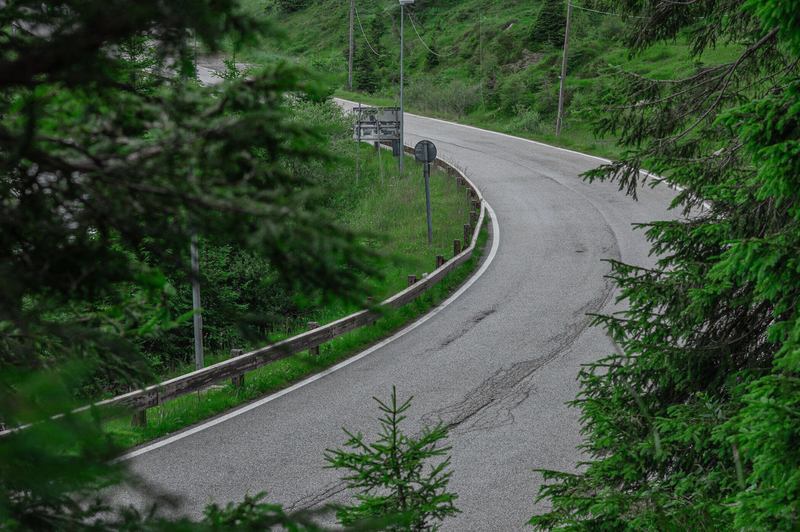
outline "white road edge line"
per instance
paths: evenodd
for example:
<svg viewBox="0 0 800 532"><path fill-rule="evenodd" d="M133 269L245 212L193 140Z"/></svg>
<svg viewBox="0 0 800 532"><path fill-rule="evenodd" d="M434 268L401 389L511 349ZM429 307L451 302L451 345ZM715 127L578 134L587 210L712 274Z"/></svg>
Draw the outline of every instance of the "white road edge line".
<svg viewBox="0 0 800 532"><path fill-rule="evenodd" d="M423 324L441 311L457 299L482 276L492 262L497 253L500 237L499 226L494 211L484 199L484 204L492 222L492 247L489 254L480 269L462 287L446 300L424 316L396 334L382 341L357 355L283 390L229 413L170 437L121 456L114 462L128 460L178 441L259 407L320 379L353 363L363 358L399 338Z"/></svg>

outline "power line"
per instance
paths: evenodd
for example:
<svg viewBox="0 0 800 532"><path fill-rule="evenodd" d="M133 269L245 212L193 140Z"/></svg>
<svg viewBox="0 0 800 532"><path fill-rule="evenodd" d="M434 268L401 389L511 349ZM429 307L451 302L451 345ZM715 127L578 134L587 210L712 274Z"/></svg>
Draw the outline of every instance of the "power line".
<svg viewBox="0 0 800 532"><path fill-rule="evenodd" d="M412 27L413 27L418 38L423 45L428 51L436 56L441 57L447 57L451 56L460 50L461 46L458 47L453 51L449 54L439 54L430 49L425 43L417 30L416 25L413 19L409 13L409 18L412 23Z"/></svg>
<svg viewBox="0 0 800 532"><path fill-rule="evenodd" d="M360 28L365 41L370 49L376 56L380 57L381 55L374 50L368 40L363 28L357 8L355 8L355 11L357 19L359 24L359 28Z"/></svg>
<svg viewBox="0 0 800 532"><path fill-rule="evenodd" d="M580 6L575 4L570 4L575 8L586 11L595 13L620 17L624 15L622 15L617 13L613 13L596 10ZM629 18L644 19L649 17L635 16L629 15Z"/></svg>

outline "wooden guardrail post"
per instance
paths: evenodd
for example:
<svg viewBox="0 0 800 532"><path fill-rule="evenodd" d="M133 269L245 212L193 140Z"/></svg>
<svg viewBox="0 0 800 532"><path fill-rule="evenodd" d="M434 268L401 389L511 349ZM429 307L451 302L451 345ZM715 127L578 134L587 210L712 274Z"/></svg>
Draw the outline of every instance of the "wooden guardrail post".
<svg viewBox="0 0 800 532"><path fill-rule="evenodd" d="M319 356L320 352L320 346L309 347L309 355L315 356ZM310 331L319 327L319 322L307 322L307 330Z"/></svg>
<svg viewBox="0 0 800 532"><path fill-rule="evenodd" d="M470 224L471 226L475 226L477 222L478 214L477 216L477 211L473 209L470 213Z"/></svg>
<svg viewBox="0 0 800 532"><path fill-rule="evenodd" d="M443 255L436 255L436 267L437 269L443 265L444 265L445 262L444 257Z"/></svg>
<svg viewBox="0 0 800 532"><path fill-rule="evenodd" d="M146 408L132 413L131 418L131 427L141 427L143 428L147 426ZM129 392L135 390L135 388L129 386L128 389Z"/></svg>
<svg viewBox="0 0 800 532"><path fill-rule="evenodd" d="M235 376L231 377L231 383L234 388L240 388L244 386L245 380L245 376L242 372L242 374ZM243 355L244 353L243 349L231 349L230 354L230 359L235 358Z"/></svg>
<svg viewBox="0 0 800 532"><path fill-rule="evenodd" d="M471 225L469 224L464 224L463 229L464 245L468 247L469 246L470 238Z"/></svg>
<svg viewBox="0 0 800 532"><path fill-rule="evenodd" d="M374 305L374 297L369 295L366 299L366 307L370 307ZM371 321L372 326L376 326L377 318L376 318L372 320Z"/></svg>
<svg viewBox="0 0 800 532"><path fill-rule="evenodd" d="M453 255L454 257L461 253L461 240L455 238L454 242L453 251L454 251Z"/></svg>
<svg viewBox="0 0 800 532"><path fill-rule="evenodd" d="M474 199L472 199L470 203L471 207L471 211L476 211L477 207L477 201Z"/></svg>
<svg viewBox="0 0 800 532"><path fill-rule="evenodd" d="M417 281L416 275L412 274L407 276L407 282L409 287L416 283Z"/></svg>

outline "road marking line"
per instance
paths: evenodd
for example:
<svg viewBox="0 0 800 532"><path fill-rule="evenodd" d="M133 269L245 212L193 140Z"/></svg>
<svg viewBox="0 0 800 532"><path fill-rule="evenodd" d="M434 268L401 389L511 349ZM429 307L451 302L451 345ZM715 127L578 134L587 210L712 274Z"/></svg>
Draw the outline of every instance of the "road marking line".
<svg viewBox="0 0 800 532"><path fill-rule="evenodd" d="M114 462L128 460L178 441L252 410L322 378L359 360L399 338L423 324L448 306L459 297L484 274L496 255L498 249L500 237L499 225L494 212L488 203L484 201L486 209L490 216L492 224L492 248L481 268L457 291L451 296L424 316L404 329L355 356L304 380L290 387L229 413L175 435L121 456Z"/></svg>

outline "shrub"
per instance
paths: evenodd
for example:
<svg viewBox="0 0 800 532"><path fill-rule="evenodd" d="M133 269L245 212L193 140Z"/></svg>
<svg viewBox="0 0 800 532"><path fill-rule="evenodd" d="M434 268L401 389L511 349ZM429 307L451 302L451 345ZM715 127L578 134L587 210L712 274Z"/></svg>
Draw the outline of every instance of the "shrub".
<svg viewBox="0 0 800 532"><path fill-rule="evenodd" d="M356 497L358 504L350 506L336 506L337 516L342 524L347 526L363 520L397 516L399 520L389 525L386 531L433 531L438 529L438 521L460 512L453 504L458 495L446 491L452 472L448 470L451 458L447 454L451 447L437 447L447 436L447 428L440 423L434 428L425 427L418 439L405 435L399 427L410 405L411 397L399 406L394 386L390 403L386 404L374 397L384 415L380 418L381 432L375 443L365 443L362 434L343 429L348 438L344 446L354 449L350 451L328 449L324 458L331 464L328 468L343 469L350 473L343 478L350 489L360 490ZM423 471L433 458L438 464L431 464L428 472Z"/></svg>
<svg viewBox="0 0 800 532"><path fill-rule="evenodd" d="M542 132L544 128L544 124L538 112L521 106L516 106L514 110L514 117L511 122L512 128L517 131L537 134Z"/></svg>

